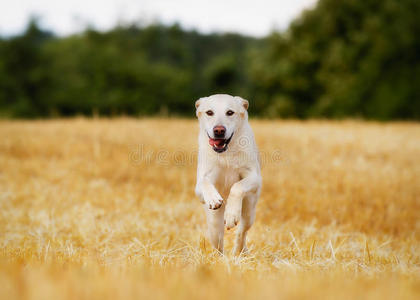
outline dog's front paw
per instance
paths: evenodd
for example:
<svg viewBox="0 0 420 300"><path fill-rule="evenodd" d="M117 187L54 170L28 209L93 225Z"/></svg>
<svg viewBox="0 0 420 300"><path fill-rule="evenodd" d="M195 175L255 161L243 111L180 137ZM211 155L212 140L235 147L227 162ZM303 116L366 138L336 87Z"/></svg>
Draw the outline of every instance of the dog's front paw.
<svg viewBox="0 0 420 300"><path fill-rule="evenodd" d="M223 203L223 199L220 195L216 190L214 190L204 195L204 199L207 206L211 209L215 210L221 207Z"/></svg>
<svg viewBox="0 0 420 300"><path fill-rule="evenodd" d="M224 219L224 221L225 225L228 230L236 226L239 222L241 216L241 212L240 208L238 209L227 208L225 212Z"/></svg>

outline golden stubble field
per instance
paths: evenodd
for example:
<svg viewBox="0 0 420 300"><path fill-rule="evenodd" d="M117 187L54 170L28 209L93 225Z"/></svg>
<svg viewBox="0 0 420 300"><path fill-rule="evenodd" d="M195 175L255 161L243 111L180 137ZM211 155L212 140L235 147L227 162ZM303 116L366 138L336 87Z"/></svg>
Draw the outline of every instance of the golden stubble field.
<svg viewBox="0 0 420 300"><path fill-rule="evenodd" d="M376 123L353 121L338 122L318 121L252 121L263 162L263 190L258 206L256 222L248 235L250 254L238 257L230 255L234 232L226 232L226 256L221 256L212 251L205 237L205 220L201 205L194 195L197 125L195 120L133 119L79 119L43 121L0 121L0 299L179 299L277 299L281 298L360 299L420 299L420 123Z"/></svg>

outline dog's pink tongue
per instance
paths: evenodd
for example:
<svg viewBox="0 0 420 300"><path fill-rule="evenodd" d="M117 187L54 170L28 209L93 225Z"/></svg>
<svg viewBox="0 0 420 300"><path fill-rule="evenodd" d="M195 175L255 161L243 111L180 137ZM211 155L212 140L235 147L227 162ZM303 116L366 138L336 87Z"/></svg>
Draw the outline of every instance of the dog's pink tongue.
<svg viewBox="0 0 420 300"><path fill-rule="evenodd" d="M211 137L209 140L209 144L212 146L219 146L223 144L224 140L222 139L211 139Z"/></svg>

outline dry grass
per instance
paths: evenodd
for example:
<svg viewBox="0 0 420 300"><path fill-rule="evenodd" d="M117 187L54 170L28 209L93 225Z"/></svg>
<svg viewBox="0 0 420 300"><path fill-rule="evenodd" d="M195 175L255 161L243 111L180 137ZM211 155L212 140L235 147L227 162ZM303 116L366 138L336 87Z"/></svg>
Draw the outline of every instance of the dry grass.
<svg viewBox="0 0 420 300"><path fill-rule="evenodd" d="M241 257L219 256L212 251L204 237L205 225L204 213L193 193L195 181L195 155L197 127L195 120L135 120L131 119L99 120L72 119L68 120L23 122L1 121L0 129L0 297L4 299L64 299L191 298L210 299L239 298L244 299L313 298L420 299L420 124L399 123L259 121L252 122L263 158L263 191L258 207L257 220L249 235L250 255ZM227 232L227 251L231 250L233 232Z"/></svg>

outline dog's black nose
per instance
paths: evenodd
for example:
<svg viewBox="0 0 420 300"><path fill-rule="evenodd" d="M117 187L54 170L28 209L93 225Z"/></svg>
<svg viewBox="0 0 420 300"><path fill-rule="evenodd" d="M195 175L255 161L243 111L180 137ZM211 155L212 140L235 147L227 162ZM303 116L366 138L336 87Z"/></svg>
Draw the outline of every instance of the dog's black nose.
<svg viewBox="0 0 420 300"><path fill-rule="evenodd" d="M217 125L219 126L215 126L213 129L214 136L217 138L223 138L225 134L226 130L227 129L223 126Z"/></svg>

